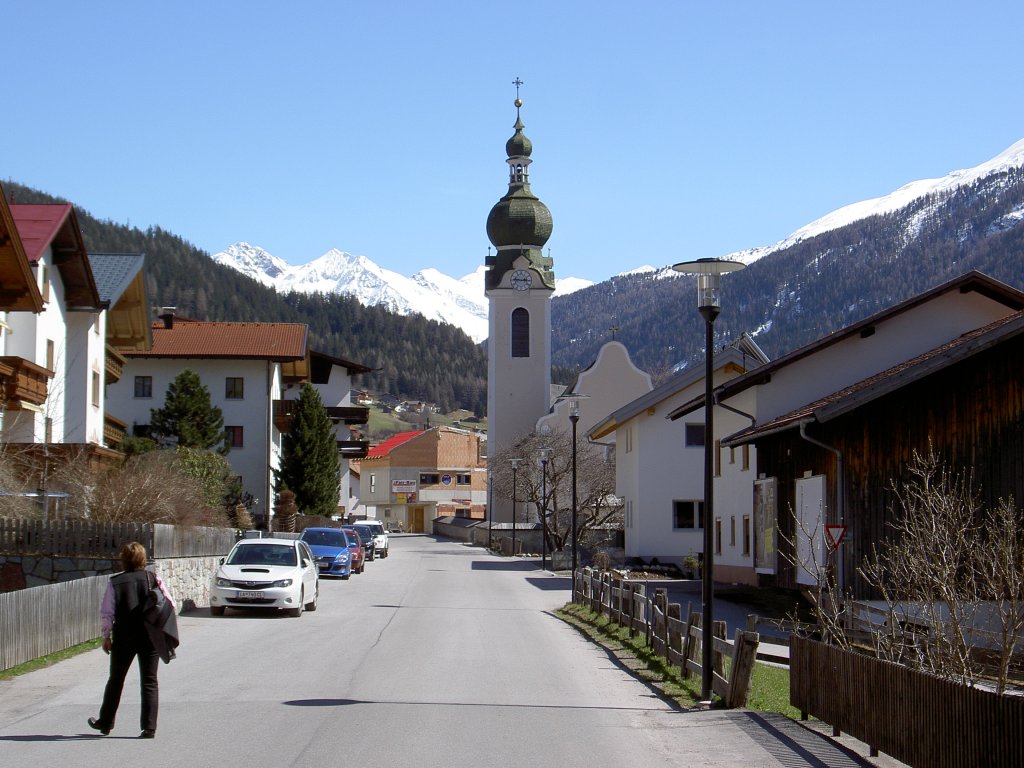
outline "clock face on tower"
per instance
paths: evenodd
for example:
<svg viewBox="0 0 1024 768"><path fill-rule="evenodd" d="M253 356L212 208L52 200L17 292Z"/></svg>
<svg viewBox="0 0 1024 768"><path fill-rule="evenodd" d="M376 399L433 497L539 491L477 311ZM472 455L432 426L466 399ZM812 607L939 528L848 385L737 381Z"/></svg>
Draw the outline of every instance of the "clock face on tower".
<svg viewBox="0 0 1024 768"><path fill-rule="evenodd" d="M532 285L532 276L529 270L518 269L512 272L510 280L511 287L518 291L524 291L529 289Z"/></svg>

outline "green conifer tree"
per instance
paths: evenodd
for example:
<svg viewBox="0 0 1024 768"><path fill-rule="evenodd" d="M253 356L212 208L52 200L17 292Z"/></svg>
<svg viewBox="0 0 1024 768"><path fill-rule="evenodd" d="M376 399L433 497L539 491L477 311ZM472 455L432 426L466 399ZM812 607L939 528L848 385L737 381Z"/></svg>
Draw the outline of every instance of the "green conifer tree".
<svg viewBox="0 0 1024 768"><path fill-rule="evenodd" d="M176 437L180 447L192 447L208 450L218 447L219 452L224 453L228 451L225 441L223 418L221 409L212 405L209 391L194 371L187 369L180 373L168 387L163 408L151 410L151 432L156 437Z"/></svg>
<svg viewBox="0 0 1024 768"><path fill-rule="evenodd" d="M340 469L336 439L331 421L315 388L308 383L303 385L296 403L289 430L284 437L282 463L278 476L278 490L288 489L295 493L295 499L300 513L328 517L336 513L339 499L339 479Z"/></svg>

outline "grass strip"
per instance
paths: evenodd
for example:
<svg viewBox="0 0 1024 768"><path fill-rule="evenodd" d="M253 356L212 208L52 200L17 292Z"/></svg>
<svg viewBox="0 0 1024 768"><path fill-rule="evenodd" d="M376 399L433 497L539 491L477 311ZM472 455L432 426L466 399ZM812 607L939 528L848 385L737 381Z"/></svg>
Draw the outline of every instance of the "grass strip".
<svg viewBox="0 0 1024 768"><path fill-rule="evenodd" d="M102 638L97 638L60 651L20 664L5 670L0 670L0 680L6 680L47 667L69 658L100 647L102 643Z"/></svg>
<svg viewBox="0 0 1024 768"><path fill-rule="evenodd" d="M555 612L558 617L575 627L610 652L639 679L649 684L684 709L697 708L701 695L701 680L695 677L684 679L680 669L654 653L641 633L630 639L628 630L604 616L578 604L570 603ZM792 719L799 719L799 711L789 704L789 669L755 663L747 709L758 711L779 713ZM721 706L721 701L716 699L716 706Z"/></svg>

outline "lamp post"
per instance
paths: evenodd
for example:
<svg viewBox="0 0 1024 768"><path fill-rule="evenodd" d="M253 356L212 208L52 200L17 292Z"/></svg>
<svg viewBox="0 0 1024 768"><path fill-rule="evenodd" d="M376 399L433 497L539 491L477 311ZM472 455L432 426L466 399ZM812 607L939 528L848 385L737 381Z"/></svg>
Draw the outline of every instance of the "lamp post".
<svg viewBox="0 0 1024 768"><path fill-rule="evenodd" d="M577 426L579 418L579 398L575 396L569 396L569 414L572 427L572 464L571 469L572 501L571 518L572 570L574 586L578 560L577 509L578 505L577 492Z"/></svg>
<svg viewBox="0 0 1024 768"><path fill-rule="evenodd" d="M516 554L517 532L516 520L517 490L517 468L522 459L518 458L512 458L509 460L512 467L513 475L512 487L513 493L512 520L512 555L514 558Z"/></svg>
<svg viewBox="0 0 1024 768"><path fill-rule="evenodd" d="M702 701L711 702L713 692L713 637L712 633L713 611L714 520L713 515L713 448L714 440L713 417L713 324L720 311L721 275L742 269L746 266L739 262L710 258L674 264L672 268L678 272L697 275L698 309L705 322L705 420L703 540L702 649Z"/></svg>
<svg viewBox="0 0 1024 768"><path fill-rule="evenodd" d="M550 457L551 449L543 446L539 451L542 468L542 504L540 512L542 541L542 570L547 571L546 558L547 554L546 533L546 514L547 502L546 479L546 468Z"/></svg>

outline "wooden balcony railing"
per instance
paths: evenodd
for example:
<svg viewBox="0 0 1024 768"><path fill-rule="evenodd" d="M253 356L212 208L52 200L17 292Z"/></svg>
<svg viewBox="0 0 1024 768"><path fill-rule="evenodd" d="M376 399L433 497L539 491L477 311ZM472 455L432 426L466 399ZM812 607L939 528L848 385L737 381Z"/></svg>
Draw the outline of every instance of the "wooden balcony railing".
<svg viewBox="0 0 1024 768"><path fill-rule="evenodd" d="M49 370L22 358L11 356L2 356L0 360L0 386L2 386L2 396L7 410L22 410L25 403L41 407L46 401L48 392L48 379L53 375Z"/></svg>
<svg viewBox="0 0 1024 768"><path fill-rule="evenodd" d="M113 347L109 343L106 347L105 364L106 384L112 384L120 380L126 360L126 358Z"/></svg>
<svg viewBox="0 0 1024 768"><path fill-rule="evenodd" d="M366 424L369 418L369 408L365 406L331 406L324 409L333 422L343 422L347 425ZM282 432L287 432L290 427L290 421L295 412L297 405L297 400L275 400L273 406L273 419L275 427Z"/></svg>
<svg viewBox="0 0 1024 768"><path fill-rule="evenodd" d="M104 445L109 448L116 449L126 436L128 424L108 413L104 413L104 429L103 433Z"/></svg>

